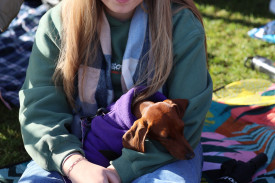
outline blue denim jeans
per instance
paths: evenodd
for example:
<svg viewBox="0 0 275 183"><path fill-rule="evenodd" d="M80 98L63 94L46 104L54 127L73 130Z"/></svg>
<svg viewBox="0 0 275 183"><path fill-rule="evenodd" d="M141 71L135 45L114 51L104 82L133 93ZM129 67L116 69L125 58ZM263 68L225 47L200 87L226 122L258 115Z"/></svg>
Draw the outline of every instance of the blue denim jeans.
<svg viewBox="0 0 275 183"><path fill-rule="evenodd" d="M195 154L194 158L190 160L180 160L170 164L168 164L158 169L151 173L146 174L140 177L133 181L133 183L191 183L200 183L201 178L202 164L203 160L202 159L202 147L200 143L194 150ZM61 175L57 172L49 172L41 168L32 160L28 165L25 171L19 181L19 183L62 183L63 179Z"/></svg>
<svg viewBox="0 0 275 183"><path fill-rule="evenodd" d="M18 182L25 183L63 183L63 177L58 172L54 171L50 172L43 169L37 164L33 161L31 161L27 166L26 170L24 172Z"/></svg>

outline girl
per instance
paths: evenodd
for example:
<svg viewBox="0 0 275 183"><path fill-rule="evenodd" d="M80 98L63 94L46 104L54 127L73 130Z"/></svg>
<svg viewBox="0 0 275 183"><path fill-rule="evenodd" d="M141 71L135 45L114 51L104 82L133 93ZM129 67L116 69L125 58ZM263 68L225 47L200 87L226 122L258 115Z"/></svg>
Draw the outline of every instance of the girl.
<svg viewBox="0 0 275 183"><path fill-rule="evenodd" d="M64 0L46 13L41 19L30 59L25 82L20 92L20 121L25 148L34 161L29 164L19 182L62 182L62 175L67 176L73 182L115 183L120 182L200 182L202 163L202 154L200 140L202 128L206 113L210 107L212 94L212 82L207 69L205 35L201 17L192 0ZM105 168L89 162L84 157L81 141L80 116L94 115L99 107L105 107L136 85L143 85L148 88L135 102L142 100L159 90L169 98L184 98L189 100L189 104L184 116L185 126L184 134L190 144L194 148L195 159L177 161L157 142L146 140L146 153L140 153L124 148L120 157L111 162L110 166Z"/></svg>

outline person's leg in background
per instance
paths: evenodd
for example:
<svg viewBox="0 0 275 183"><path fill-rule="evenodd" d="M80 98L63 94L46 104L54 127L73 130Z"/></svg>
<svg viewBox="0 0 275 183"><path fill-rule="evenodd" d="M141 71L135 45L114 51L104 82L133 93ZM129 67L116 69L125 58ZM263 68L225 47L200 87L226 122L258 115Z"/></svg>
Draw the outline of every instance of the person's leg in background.
<svg viewBox="0 0 275 183"><path fill-rule="evenodd" d="M270 0L269 9L271 13L275 14L275 0Z"/></svg>

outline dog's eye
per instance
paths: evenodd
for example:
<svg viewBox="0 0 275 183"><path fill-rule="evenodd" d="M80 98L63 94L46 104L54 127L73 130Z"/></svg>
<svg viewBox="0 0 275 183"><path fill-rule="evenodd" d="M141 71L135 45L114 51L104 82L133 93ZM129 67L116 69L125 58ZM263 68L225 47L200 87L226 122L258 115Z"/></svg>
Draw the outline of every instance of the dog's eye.
<svg viewBox="0 0 275 183"><path fill-rule="evenodd" d="M164 130L160 132L162 133L159 134L159 137L166 140L171 139L172 139L172 137L169 133L168 131Z"/></svg>
<svg viewBox="0 0 275 183"><path fill-rule="evenodd" d="M163 138L168 138L166 137L170 135L167 133L168 132L164 130L160 132L159 136Z"/></svg>

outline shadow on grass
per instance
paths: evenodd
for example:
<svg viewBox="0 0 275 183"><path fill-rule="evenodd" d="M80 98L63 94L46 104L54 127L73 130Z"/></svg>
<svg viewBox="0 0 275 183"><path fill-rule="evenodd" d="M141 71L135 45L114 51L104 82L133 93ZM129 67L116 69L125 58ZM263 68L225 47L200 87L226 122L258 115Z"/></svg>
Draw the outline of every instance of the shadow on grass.
<svg viewBox="0 0 275 183"><path fill-rule="evenodd" d="M240 19L235 19L223 17L217 16L206 14L202 12L201 15L204 17L202 18L207 18L213 20L217 19L216 20L220 19L227 23L235 23L250 27L259 27L264 25L268 22L258 23L250 21L248 21Z"/></svg>
<svg viewBox="0 0 275 183"><path fill-rule="evenodd" d="M238 12L244 15L252 15L255 17L259 17L275 19L275 15L271 14L269 11L269 0L193 0L197 3L201 5L212 5L220 9L224 9L230 12L235 13L233 12Z"/></svg>

